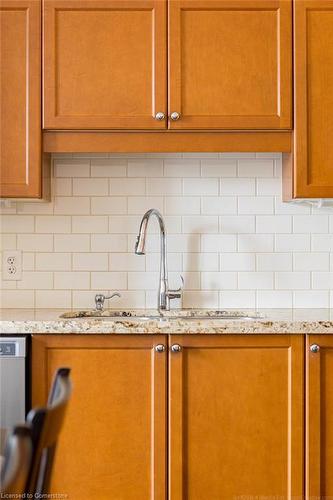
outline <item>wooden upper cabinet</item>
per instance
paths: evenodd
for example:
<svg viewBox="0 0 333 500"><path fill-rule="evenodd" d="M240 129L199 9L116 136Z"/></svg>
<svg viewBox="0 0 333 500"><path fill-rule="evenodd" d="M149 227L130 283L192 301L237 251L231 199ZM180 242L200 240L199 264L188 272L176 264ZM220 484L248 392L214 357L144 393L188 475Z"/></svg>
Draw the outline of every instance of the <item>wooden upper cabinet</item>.
<svg viewBox="0 0 333 500"><path fill-rule="evenodd" d="M287 129L292 127L291 107L292 101L292 0L169 0L169 114L176 112L180 114L180 120L170 122L171 129Z"/></svg>
<svg viewBox="0 0 333 500"><path fill-rule="evenodd" d="M294 5L294 95L295 107L294 111L295 121L293 154L284 156L284 195L285 199L295 198L328 197L333 197L333 149L332 145L333 133L333 0L295 0Z"/></svg>
<svg viewBox="0 0 333 500"><path fill-rule="evenodd" d="M167 343L165 336L97 335L41 335L32 337L32 402L34 406L44 405L55 370L63 366L71 367L73 390L56 454L50 493L65 492L71 500L117 500L133 500L144 499L165 500L166 476L166 352L156 352L155 345Z"/></svg>
<svg viewBox="0 0 333 500"><path fill-rule="evenodd" d="M170 475L169 482L170 500L204 500L255 498L303 498L303 337L296 335L225 336L211 335L170 336L170 344L180 344L182 351L170 353L169 360L170 375L169 430Z"/></svg>
<svg viewBox="0 0 333 500"><path fill-rule="evenodd" d="M312 335L307 337L307 451L307 499L328 499L333 498L333 381L333 337L330 335ZM319 351L312 352L311 347L319 346Z"/></svg>
<svg viewBox="0 0 333 500"><path fill-rule="evenodd" d="M40 0L0 0L0 197L41 197L41 4Z"/></svg>
<svg viewBox="0 0 333 500"><path fill-rule="evenodd" d="M50 129L157 129L166 128L166 120L159 121L154 119L156 112L166 112L166 1L162 0L44 0L44 112L43 128Z"/></svg>

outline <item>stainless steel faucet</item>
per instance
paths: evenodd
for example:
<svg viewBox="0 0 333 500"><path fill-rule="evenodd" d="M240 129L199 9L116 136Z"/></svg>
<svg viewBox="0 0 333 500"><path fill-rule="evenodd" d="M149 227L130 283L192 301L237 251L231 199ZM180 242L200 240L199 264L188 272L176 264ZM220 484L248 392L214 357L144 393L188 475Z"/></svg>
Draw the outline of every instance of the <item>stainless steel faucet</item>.
<svg viewBox="0 0 333 500"><path fill-rule="evenodd" d="M135 253L138 255L145 255L145 246L148 222L151 216L155 215L159 223L160 231L161 252L160 255L160 278L158 294L158 310L170 310L170 300L172 299L181 298L182 294L182 286L178 289L174 290L169 289L168 280L166 246L166 234L164 221L160 212L156 209L149 209L144 215L141 221L139 232L135 247Z"/></svg>

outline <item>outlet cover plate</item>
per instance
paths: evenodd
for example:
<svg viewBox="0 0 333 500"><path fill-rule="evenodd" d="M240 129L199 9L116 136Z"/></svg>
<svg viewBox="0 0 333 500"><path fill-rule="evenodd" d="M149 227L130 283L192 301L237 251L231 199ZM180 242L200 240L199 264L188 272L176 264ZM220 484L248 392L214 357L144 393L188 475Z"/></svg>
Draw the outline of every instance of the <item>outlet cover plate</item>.
<svg viewBox="0 0 333 500"><path fill-rule="evenodd" d="M2 266L2 279L5 280L18 281L22 280L22 250L7 250L3 251Z"/></svg>

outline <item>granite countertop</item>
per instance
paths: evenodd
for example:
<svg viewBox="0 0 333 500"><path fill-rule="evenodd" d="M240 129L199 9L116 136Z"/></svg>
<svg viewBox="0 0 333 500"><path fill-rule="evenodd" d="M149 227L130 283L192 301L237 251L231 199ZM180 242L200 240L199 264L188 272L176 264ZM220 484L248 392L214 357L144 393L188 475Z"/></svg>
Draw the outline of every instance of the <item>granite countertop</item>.
<svg viewBox="0 0 333 500"><path fill-rule="evenodd" d="M241 317L234 319L217 319L205 318L171 319L167 317L141 320L136 316L151 314L153 311L129 311L130 316L116 318L107 316L111 311L105 311L106 316L101 319L92 317L64 318L58 317L65 311L45 309L34 310L24 309L1 309L0 314L0 334L308 334L333 334L333 309L265 309L254 312L259 316L255 319L249 320ZM253 310L249 311L243 311L253 315ZM198 312L203 313L204 309ZM176 313L171 312L171 316Z"/></svg>

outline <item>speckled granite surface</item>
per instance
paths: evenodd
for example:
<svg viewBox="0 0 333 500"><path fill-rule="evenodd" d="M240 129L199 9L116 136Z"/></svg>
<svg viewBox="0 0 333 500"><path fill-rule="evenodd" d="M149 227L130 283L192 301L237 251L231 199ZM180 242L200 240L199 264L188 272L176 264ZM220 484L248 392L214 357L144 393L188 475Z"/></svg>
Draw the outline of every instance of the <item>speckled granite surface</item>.
<svg viewBox="0 0 333 500"><path fill-rule="evenodd" d="M160 319L140 319L136 316L143 316L152 311L129 311L135 316L127 317L105 317L101 319L88 317L71 319L58 317L65 311L57 310L47 310L1 309L0 314L0 334L22 334L26 333L39 334L301 334L333 334L333 309L277 309L256 311L262 317L252 320L245 319L241 317L236 319L208 319L204 318L172 319L167 317ZM253 315L253 310L248 312Z"/></svg>

